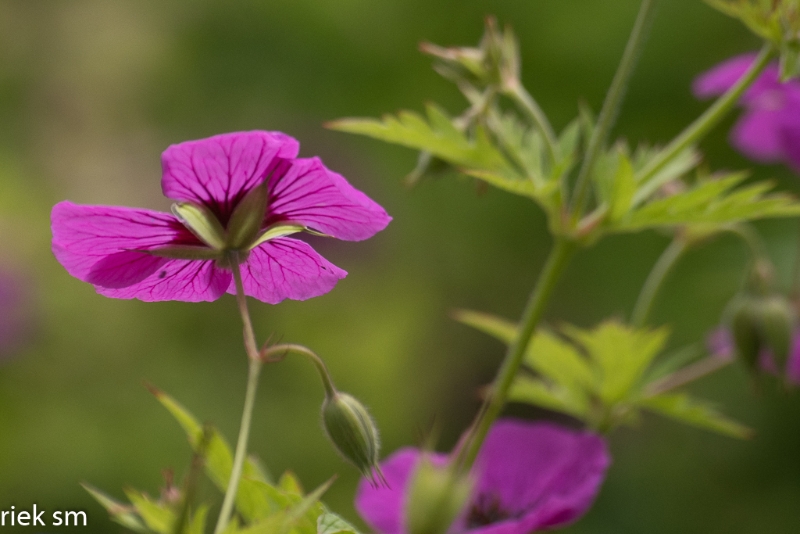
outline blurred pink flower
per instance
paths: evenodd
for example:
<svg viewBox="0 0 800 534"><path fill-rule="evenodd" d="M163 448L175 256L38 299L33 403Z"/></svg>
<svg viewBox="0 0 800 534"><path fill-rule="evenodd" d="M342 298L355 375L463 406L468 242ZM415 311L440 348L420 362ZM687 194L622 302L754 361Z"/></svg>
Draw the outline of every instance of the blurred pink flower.
<svg viewBox="0 0 800 534"><path fill-rule="evenodd" d="M473 495L462 518L450 529L449 533L498 534L523 534L563 526L578 519L589 509L604 479L610 459L605 442L601 437L591 433L570 431L553 424L506 419L498 421L492 428L480 452L473 472L476 482ZM376 488L366 479L361 479L356 496L356 508L368 524L380 534L405 534L405 505L407 486L423 452L417 449L405 448L394 453L380 466L389 486ZM434 464L444 464L448 456L441 454L431 454Z"/></svg>
<svg viewBox="0 0 800 534"><path fill-rule="evenodd" d="M739 100L745 111L731 132L731 143L739 150L751 159L761 162L785 162L800 172L800 81L792 80L782 84L779 79L779 70L777 64L769 64ZM693 93L700 98L705 98L722 94L737 82L754 61L756 54L745 54L728 60L714 67L697 78L693 85Z"/></svg>
<svg viewBox="0 0 800 534"><path fill-rule="evenodd" d="M145 301L214 301L226 292L236 292L228 262L239 258L245 294L272 304L288 299L303 300L329 292L346 273L323 258L305 242L285 236L304 229L351 241L365 240L386 227L391 219L381 207L351 185L342 176L326 168L318 158L297 158L298 141L280 132L253 131L220 135L170 146L162 155L162 189L165 196L200 211L220 229L222 244L207 243L196 229L174 215L145 209L108 206L87 206L61 201L52 210L53 253L70 274L94 285L98 293L113 298L135 298ZM245 243L233 243L227 231L236 208L253 200L248 194L266 184L266 205L255 203L264 214L256 234Z"/></svg>

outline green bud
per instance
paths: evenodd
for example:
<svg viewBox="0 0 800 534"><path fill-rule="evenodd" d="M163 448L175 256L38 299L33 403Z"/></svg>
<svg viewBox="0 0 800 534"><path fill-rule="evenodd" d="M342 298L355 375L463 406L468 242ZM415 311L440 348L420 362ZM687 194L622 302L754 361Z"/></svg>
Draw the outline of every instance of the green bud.
<svg viewBox="0 0 800 534"><path fill-rule="evenodd" d="M380 444L378 431L374 422L367 410L358 400L348 394L335 391L327 395L322 407L322 420L326 433L336 449L344 458L356 466L364 476L371 480L373 484L377 485L376 479L384 481L378 465Z"/></svg>
<svg viewBox="0 0 800 534"><path fill-rule="evenodd" d="M737 356L750 372L756 372L761 344L759 326L759 304L758 299L749 296L739 298L732 303L730 309L731 327Z"/></svg>
<svg viewBox="0 0 800 534"><path fill-rule="evenodd" d="M784 370L791 350L793 333L795 322L795 314L788 300L780 295L774 295L762 300L759 304L759 309L761 332L764 346L771 351L778 370Z"/></svg>
<svg viewBox="0 0 800 534"><path fill-rule="evenodd" d="M409 534L445 534L451 525L458 517L467 503L472 490L472 483L468 476L456 473L453 466L435 466L428 458L423 457L412 476L406 510L406 523Z"/></svg>

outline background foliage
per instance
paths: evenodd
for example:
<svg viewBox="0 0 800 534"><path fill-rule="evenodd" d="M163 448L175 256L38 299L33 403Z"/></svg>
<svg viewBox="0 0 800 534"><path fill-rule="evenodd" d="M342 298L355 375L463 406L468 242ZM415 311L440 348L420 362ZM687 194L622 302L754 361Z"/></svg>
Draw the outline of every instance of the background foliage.
<svg viewBox="0 0 800 534"><path fill-rule="evenodd" d="M503 317L517 317L549 244L543 215L524 198L475 186L474 180L449 174L408 192L400 182L416 161L415 152L321 128L321 122L344 116L377 116L389 110L417 109L429 98L454 113L464 108L460 95L430 70L430 60L417 52L418 41L472 46L482 34L484 14L512 24L521 42L524 79L560 131L575 114L579 99L598 109L638 8L637 0L548 2L307 0L267 2L177 2L0 0L0 266L24 279L35 321L33 334L13 359L0 363L0 508L87 509L91 532L114 532L104 512L78 484L82 480L121 496L126 484L157 494L163 467L185 472L192 455L181 430L141 384L152 382L233 439L242 402L246 364L233 298L203 305L108 300L67 275L49 253L49 210L57 200L167 208L159 189L160 153L168 144L232 130L279 129L301 139L301 156L317 155L386 207L396 220L376 238L360 244L315 240L314 247L351 274L330 294L307 302L252 306L257 331L308 345L325 358L340 387L367 402L382 429L386 452L421 440L434 420L441 428L440 448L448 449L475 412L478 387L490 379L503 351L501 344L448 318L451 308L481 309ZM730 368L692 388L699 396L724 403L728 414L758 430L752 441L740 442L647 416L639 429L615 432L611 444L615 462L594 510L569 533L784 532L800 522L800 397L771 391L754 394L741 371ZM743 26L695 0L663 2L617 129L637 140L666 141L704 108L690 96L689 84L696 74L728 56L759 47ZM299 359L266 368L251 443L274 475L291 467L309 491L340 472L325 501L348 519L355 519L351 501L358 475L329 448L317 421L322 392L313 370ZM642 281L668 239L656 233L610 236L573 262L548 312L549 323L591 327L607 316L628 316ZM656 307L653 323L673 323L668 348L696 340L715 325L725 304L739 286L747 256L739 240L722 236L681 261ZM785 287L789 284L797 228L788 221L760 222ZM736 169L751 166L728 146L723 132L732 121L701 146L711 167ZM800 192L798 178L782 167L758 167L755 177L774 177L783 189ZM527 408L511 407L511 413L531 415ZM208 483L200 493L216 496Z"/></svg>

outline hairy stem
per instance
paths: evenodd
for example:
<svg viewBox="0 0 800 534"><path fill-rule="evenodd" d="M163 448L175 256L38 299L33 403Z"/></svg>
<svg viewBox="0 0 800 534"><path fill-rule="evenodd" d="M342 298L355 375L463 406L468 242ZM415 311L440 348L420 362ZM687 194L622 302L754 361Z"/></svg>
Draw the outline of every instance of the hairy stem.
<svg viewBox="0 0 800 534"><path fill-rule="evenodd" d="M776 52L773 45L768 43L764 45L757 58L744 75L725 93L719 98L708 109L673 140L637 174L636 179L637 183L644 183L655 175L685 149L699 141L717 125L720 121L734 106L745 91L755 80L762 71L773 58Z"/></svg>
<svg viewBox="0 0 800 534"><path fill-rule="evenodd" d="M598 155L605 145L621 104L624 98L625 92L640 52L644 44L648 29L655 15L657 0L643 0L619 65L608 91L598 118L597 124L590 138L575 184L575 193L572 200L572 213L575 220L579 219L588 199L590 177Z"/></svg>
<svg viewBox="0 0 800 534"><path fill-rule="evenodd" d="M682 236L677 235L665 250L654 265L645 282L638 297L632 313L631 322L633 326L638 327L644 326L646 321L655 301L658 292L665 281L667 276L688 247L688 243Z"/></svg>
<svg viewBox="0 0 800 534"><path fill-rule="evenodd" d="M234 253L230 262L236 289L236 299L244 327L244 342L249 361L248 376L244 406L231 474L228 485L214 533L221 534L225 529L231 517L247 451L247 446L258 384L258 380L263 363L260 358L246 301L238 259Z"/></svg>
<svg viewBox="0 0 800 534"><path fill-rule="evenodd" d="M555 287L576 248L576 243L561 238L557 238L536 284L530 296L521 320L515 341L509 347L498 373L465 441L459 449L456 461L462 471L468 471L474 462L482 444L491 426L499 415L506 402L509 389L520 366L532 337Z"/></svg>

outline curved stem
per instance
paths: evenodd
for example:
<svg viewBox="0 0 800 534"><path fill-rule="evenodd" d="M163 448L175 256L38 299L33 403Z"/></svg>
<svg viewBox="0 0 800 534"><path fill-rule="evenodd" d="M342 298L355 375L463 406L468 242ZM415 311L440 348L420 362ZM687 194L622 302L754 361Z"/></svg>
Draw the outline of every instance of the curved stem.
<svg viewBox="0 0 800 534"><path fill-rule="evenodd" d="M517 79L510 82L507 82L503 88L503 93L516 103L519 108L528 113L533 122L539 129L542 132L547 150L553 164L557 163L557 138L552 126L544 112L533 97L526 90Z"/></svg>
<svg viewBox="0 0 800 534"><path fill-rule="evenodd" d="M688 384L713 373L729 365L735 361L733 358L729 359L721 358L717 356L710 356L697 362L687 366L663 378L650 383L646 388L644 392L645 397L653 397Z"/></svg>
<svg viewBox="0 0 800 534"><path fill-rule="evenodd" d="M248 376L244 406L231 474L228 485L214 533L221 534L225 529L231 517L247 451L247 446L258 384L258 380L263 363L260 359L244 292L241 274L237 257L234 252L230 262L236 289L236 299L244 326L244 343L249 359Z"/></svg>
<svg viewBox="0 0 800 534"><path fill-rule="evenodd" d="M606 143L610 130L613 125L640 52L644 44L646 35L655 13L656 0L643 0L621 60L606 96L596 125L589 141L575 184L575 193L572 200L572 213L575 220L579 219L587 201L590 183L589 179L599 153Z"/></svg>
<svg viewBox="0 0 800 534"><path fill-rule="evenodd" d="M651 310L658 292L665 281L667 276L688 247L687 241L678 234L665 250L654 265L645 282L638 297L632 313L631 322L634 327L643 327Z"/></svg>
<svg viewBox="0 0 800 534"><path fill-rule="evenodd" d="M459 449L456 461L462 472L468 471L474 462L480 448L492 424L499 415L506 402L509 389L520 366L532 337L555 287L576 248L575 242L557 238L536 284L530 296L521 320L516 338L509 348L487 397L476 418L465 441Z"/></svg>
<svg viewBox="0 0 800 534"><path fill-rule="evenodd" d="M745 91L753 82L772 59L776 53L773 44L766 43L761 50L757 58L744 75L725 93L719 98L699 117L674 139L635 176L636 183L644 183L655 175L662 169L676 156L703 138L734 106Z"/></svg>
<svg viewBox="0 0 800 534"><path fill-rule="evenodd" d="M293 353L302 355L310 359L315 366L323 383L327 397L332 398L337 392L325 363L318 355L306 347L296 344L278 344L270 347L262 352L261 356L262 360L269 361L273 357L283 358L286 354Z"/></svg>
<svg viewBox="0 0 800 534"><path fill-rule="evenodd" d="M753 260L757 262L765 260L769 262L769 256L765 245L761 237L751 226L744 223L726 225L723 230L731 233L741 238L747 246L752 256Z"/></svg>

